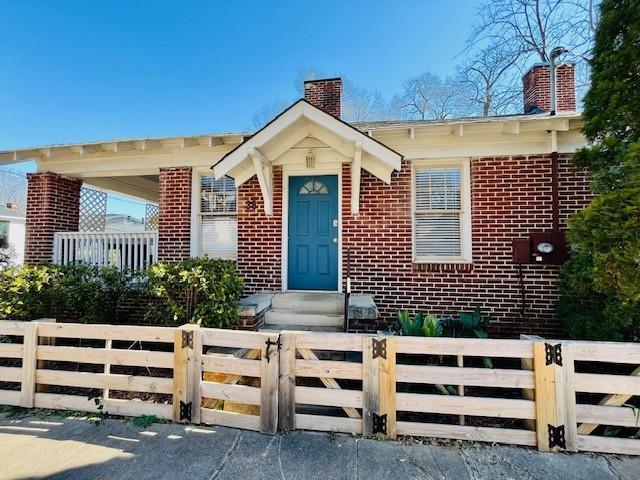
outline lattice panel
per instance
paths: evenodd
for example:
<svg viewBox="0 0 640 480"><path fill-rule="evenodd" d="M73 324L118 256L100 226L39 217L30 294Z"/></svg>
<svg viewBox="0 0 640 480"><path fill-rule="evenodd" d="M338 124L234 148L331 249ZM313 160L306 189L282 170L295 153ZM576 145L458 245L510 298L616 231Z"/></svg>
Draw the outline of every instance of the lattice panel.
<svg viewBox="0 0 640 480"><path fill-rule="evenodd" d="M146 204L145 211L145 231L157 231L158 227L159 210L159 206L154 204Z"/></svg>
<svg viewBox="0 0 640 480"><path fill-rule="evenodd" d="M101 232L105 230L106 218L107 196L106 192L85 188L81 188L80 205L79 232Z"/></svg>

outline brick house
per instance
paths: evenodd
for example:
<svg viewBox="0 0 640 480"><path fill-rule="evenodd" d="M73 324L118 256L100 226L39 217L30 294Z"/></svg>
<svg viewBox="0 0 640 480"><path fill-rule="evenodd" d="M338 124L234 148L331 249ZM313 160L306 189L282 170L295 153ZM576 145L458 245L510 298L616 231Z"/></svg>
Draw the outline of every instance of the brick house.
<svg viewBox="0 0 640 480"><path fill-rule="evenodd" d="M234 259L249 294L263 292L317 291L344 292L349 282L350 292L371 295L379 313L378 320L351 320L351 330L373 329L392 322L400 308L450 314L479 307L493 317L494 334L505 335L524 332L557 335L560 325L555 315L558 269L567 256L563 235L568 217L592 200L587 177L571 166L571 154L584 144L581 115L576 112L573 64L557 67L557 112L550 112L549 65L535 65L524 77L524 114L438 121L389 121L349 124L340 119L341 79L329 79L305 82L305 95L259 131L179 137L126 140L35 148L0 153L0 163L36 159L39 172L29 176L25 262L84 260L102 265L113 261L136 268L158 260L172 261L202 255ZM78 233L82 184L156 202L159 206L157 231L131 234Z"/></svg>

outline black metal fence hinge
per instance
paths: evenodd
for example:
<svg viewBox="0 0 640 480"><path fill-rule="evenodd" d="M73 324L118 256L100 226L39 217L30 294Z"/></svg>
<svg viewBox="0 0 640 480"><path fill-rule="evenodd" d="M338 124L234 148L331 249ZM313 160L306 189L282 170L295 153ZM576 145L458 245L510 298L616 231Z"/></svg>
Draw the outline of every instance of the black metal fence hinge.
<svg viewBox="0 0 640 480"><path fill-rule="evenodd" d="M549 449L557 446L563 449L566 449L565 434L565 425L560 425L556 427L550 424L548 424Z"/></svg>
<svg viewBox="0 0 640 480"><path fill-rule="evenodd" d="M184 403L186 402L180 401L180 420L184 420L191 421L192 417L192 402Z"/></svg>
<svg viewBox="0 0 640 480"><path fill-rule="evenodd" d="M381 433L387 436L387 414L379 415L375 413L372 413L372 433L374 434Z"/></svg>
<svg viewBox="0 0 640 480"><path fill-rule="evenodd" d="M279 334L276 341L272 341L269 337L266 342L267 347L266 350L265 355L267 362L268 364L270 360L270 347L272 346L276 346L275 352L276 351L280 351L281 347L281 343L280 336Z"/></svg>
<svg viewBox="0 0 640 480"><path fill-rule="evenodd" d="M191 330L183 330L182 333L182 348L193 348L193 331Z"/></svg>
<svg viewBox="0 0 640 480"><path fill-rule="evenodd" d="M387 343L386 339L379 340L374 338L372 341L372 358L374 359L378 357L385 359L387 358Z"/></svg>
<svg viewBox="0 0 640 480"><path fill-rule="evenodd" d="M562 344L550 345L552 344L545 343L545 353L546 365L548 366L554 363L562 367Z"/></svg>

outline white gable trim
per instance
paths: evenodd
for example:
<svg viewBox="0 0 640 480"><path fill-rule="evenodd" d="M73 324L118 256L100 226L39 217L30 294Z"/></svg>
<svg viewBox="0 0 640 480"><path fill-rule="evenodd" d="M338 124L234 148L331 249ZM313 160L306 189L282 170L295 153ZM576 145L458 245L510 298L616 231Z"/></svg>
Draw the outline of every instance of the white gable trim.
<svg viewBox="0 0 640 480"><path fill-rule="evenodd" d="M237 187L257 175L265 205L266 214L271 214L273 202L272 173L273 162L279 158L288 150L308 135L312 135L352 161L353 181L357 180L354 194L359 196L360 168L365 169L385 182L390 183L392 170L400 170L402 156L393 150L346 123L321 110L304 100L299 100L252 137L227 154L222 160L212 167L216 179L226 175L234 176ZM354 214L358 212L359 198L352 202ZM278 142L282 142L274 148L269 148L268 142ZM273 153L267 154L270 149Z"/></svg>

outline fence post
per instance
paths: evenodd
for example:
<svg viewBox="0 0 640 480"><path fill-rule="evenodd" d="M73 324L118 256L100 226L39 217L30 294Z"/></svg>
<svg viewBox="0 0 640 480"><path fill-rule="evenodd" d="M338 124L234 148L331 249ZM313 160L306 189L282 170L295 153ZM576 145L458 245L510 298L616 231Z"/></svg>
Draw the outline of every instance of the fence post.
<svg viewBox="0 0 640 480"><path fill-rule="evenodd" d="M24 326L23 347L22 370L21 386L20 405L27 408L34 408L36 378L38 335L38 322L25 322Z"/></svg>
<svg viewBox="0 0 640 480"><path fill-rule="evenodd" d="M200 415L201 397L200 393L202 370L201 362L202 346L202 332L197 325L186 324L175 330L174 351L173 392L173 421L184 423L188 422L195 423L200 423Z"/></svg>
<svg viewBox="0 0 640 480"><path fill-rule="evenodd" d="M295 430L295 391L296 379L295 372L296 350L296 337L295 333L287 332L283 332L280 336L281 347L279 361L279 383L278 420L278 429L285 432Z"/></svg>
<svg viewBox="0 0 640 480"><path fill-rule="evenodd" d="M380 434L384 437L391 439L396 439L396 386L395 377L396 355L395 338L391 336L363 336L363 435L376 435Z"/></svg>
<svg viewBox="0 0 640 480"><path fill-rule="evenodd" d="M521 370L529 370L533 371L534 367L534 358L521 358ZM531 341L533 347L533 342L538 341L543 341L544 339L538 335L520 334L520 340L526 340ZM521 390L523 398L530 400L535 401L535 389L523 389ZM536 429L536 420L523 420L523 422L528 429L535 431Z"/></svg>
<svg viewBox="0 0 640 480"><path fill-rule="evenodd" d="M536 422L537 450L547 452L554 451L577 451L577 441L576 406L574 383L574 364L570 344L561 342L553 344L545 342L534 342L534 363Z"/></svg>
<svg viewBox="0 0 640 480"><path fill-rule="evenodd" d="M261 351L261 394L260 417L260 430L262 433L275 434L278 428L279 372L280 334L270 334L264 336L264 341Z"/></svg>
<svg viewBox="0 0 640 480"><path fill-rule="evenodd" d="M55 337L45 337L39 336L38 341L38 346L51 346L55 345ZM37 360L36 367L38 369L45 369L49 362L46 360ZM47 385L40 384L36 384L35 391L37 393L42 393L47 391ZM38 322L56 323L56 318L43 318L38 320Z"/></svg>

